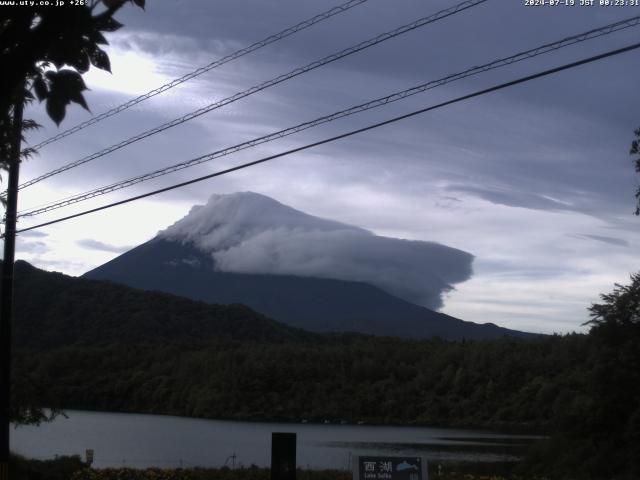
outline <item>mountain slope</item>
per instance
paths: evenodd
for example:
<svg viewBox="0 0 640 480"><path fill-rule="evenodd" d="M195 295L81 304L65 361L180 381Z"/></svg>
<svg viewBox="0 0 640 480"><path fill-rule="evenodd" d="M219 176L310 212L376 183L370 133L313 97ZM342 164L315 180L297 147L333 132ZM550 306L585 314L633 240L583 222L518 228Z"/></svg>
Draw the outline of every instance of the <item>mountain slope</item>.
<svg viewBox="0 0 640 480"><path fill-rule="evenodd" d="M468 280L471 276L473 257L470 253L435 242L384 237L358 227L313 216L280 203L271 198L250 191L224 195L212 195L206 204L194 206L186 216L158 234L160 238L185 245L190 245L214 259L216 270L229 273L286 275L360 282L365 282L401 299L435 310L441 307L443 294L452 289L454 284Z"/></svg>
<svg viewBox="0 0 640 480"><path fill-rule="evenodd" d="M286 342L293 341L304 341L314 338L312 334L272 321L242 305L212 305L164 293L143 291L122 285L67 276L62 274L40 270L23 261L17 261L15 267L14 343L19 348L47 349L77 345L138 344L142 343L163 344L177 343L196 344L209 340Z"/></svg>
<svg viewBox="0 0 640 480"><path fill-rule="evenodd" d="M163 291L207 302L224 304L241 303L274 319L299 328L317 332L340 331L354 331L371 334L418 338L437 336L447 339L475 339L500 337L504 335L525 336L530 334L501 328L493 324L477 324L460 320L407 302L365 283L287 275L241 274L215 271L212 257L191 245L156 237L107 263L85 274L85 278L108 280L138 288Z"/></svg>

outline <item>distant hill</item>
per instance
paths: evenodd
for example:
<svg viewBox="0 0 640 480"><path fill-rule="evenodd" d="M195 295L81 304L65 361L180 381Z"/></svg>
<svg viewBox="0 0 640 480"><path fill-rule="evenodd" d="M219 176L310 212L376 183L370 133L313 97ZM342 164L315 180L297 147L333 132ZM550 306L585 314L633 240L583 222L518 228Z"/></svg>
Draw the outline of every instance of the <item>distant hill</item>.
<svg viewBox="0 0 640 480"><path fill-rule="evenodd" d="M258 235L265 233L264 225L273 222L275 229L297 232L312 223L314 230L336 228L330 221L315 218L281 205L271 199L253 194L242 194L233 198L233 216L220 218L219 210L221 201L213 207L196 207L181 222L198 224L185 236L178 237L165 233L125 253L111 261L85 274L83 278L106 280L142 289L162 291L214 304L243 304L269 317L292 326L315 332L358 332L368 334L414 338L426 338L437 336L449 340L498 338L504 336L528 336L532 334L502 328L492 323L478 324L461 320L429 309L399 298L376 286L363 282L285 274L234 273L217 269L214 257L201 246L218 232L234 231L218 241L231 250L228 242L260 228ZM427 255L433 250L442 255L456 258L466 255L448 247L422 242ZM257 212L261 224L249 223L245 218ZM423 247L420 242L409 242L409 247L414 250ZM238 226L232 222L239 223L238 216L245 222ZM205 229L204 235L199 233L196 228ZM434 259L434 270L438 261Z"/></svg>
<svg viewBox="0 0 640 480"><path fill-rule="evenodd" d="M90 346L116 344L196 344L212 340L288 342L305 341L312 338L312 334L273 321L241 305L213 305L188 299L165 293L144 291L112 283L78 278L38 269L22 260L15 264L14 343L19 348L48 349L72 346Z"/></svg>

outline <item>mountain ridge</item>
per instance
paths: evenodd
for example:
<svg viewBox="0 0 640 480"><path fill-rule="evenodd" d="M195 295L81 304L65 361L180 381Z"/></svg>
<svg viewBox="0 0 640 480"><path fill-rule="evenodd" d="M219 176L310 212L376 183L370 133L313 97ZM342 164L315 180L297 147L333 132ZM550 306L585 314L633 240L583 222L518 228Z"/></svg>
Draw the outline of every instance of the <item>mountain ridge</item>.
<svg viewBox="0 0 640 480"><path fill-rule="evenodd" d="M479 324L468 322L412 304L365 283L282 275L228 273L213 270L213 260L193 246L155 238L84 274L83 278L111 281L142 289L162 291L209 303L231 304L236 303L243 304L269 317L294 327L315 332L357 332L367 334L413 338L426 338L435 336L451 340L495 338L507 335L525 338L534 334L507 329L491 323Z"/></svg>
<svg viewBox="0 0 640 480"><path fill-rule="evenodd" d="M315 335L274 321L242 305L213 305L162 292L140 290L110 282L85 279L39 269L20 259L15 265L14 339L15 347L40 350L72 346L96 346L114 344L198 344L212 340L230 342L304 342L317 339Z"/></svg>
<svg viewBox="0 0 640 480"><path fill-rule="evenodd" d="M160 238L194 247L214 259L216 270L229 273L270 274L363 282L377 287L398 298L435 310L441 307L443 294L452 289L454 284L468 280L472 274L473 254L432 241L412 240L382 236L359 227L311 215L283 204L269 197L251 192L238 192L225 195L212 195L206 204L193 206L187 215L159 233Z"/></svg>
<svg viewBox="0 0 640 480"><path fill-rule="evenodd" d="M314 332L356 332L373 335L419 338L438 337L450 340L496 338L504 335L525 336L529 334L503 328L491 323L478 324L461 320L436 311L442 304L442 296L456 284L471 278L473 254L434 242L380 236L359 227L310 215L263 195L251 192L238 192L232 194L212 195L205 205L193 205L188 214L145 243L84 274L84 278L107 280L146 290L156 290L214 304L243 304L269 317L294 327Z"/></svg>

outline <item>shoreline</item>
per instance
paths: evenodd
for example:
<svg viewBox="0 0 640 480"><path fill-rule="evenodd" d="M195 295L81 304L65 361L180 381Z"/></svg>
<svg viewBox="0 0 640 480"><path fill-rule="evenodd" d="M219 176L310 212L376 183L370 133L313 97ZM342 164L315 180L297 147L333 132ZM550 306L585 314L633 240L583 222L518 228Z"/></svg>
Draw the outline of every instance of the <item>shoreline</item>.
<svg viewBox="0 0 640 480"><path fill-rule="evenodd" d="M221 418L199 417L169 413L147 412L116 410L104 410L85 408L66 408L60 410L59 416L66 417L65 412L97 413L131 415L157 416L181 419L256 424L276 424L345 427L384 427L407 428L420 428L470 431L495 435L503 434L513 437L541 440L549 437L542 429L512 426L469 425L465 424L440 424L400 423L372 422L340 420L315 421L302 419L297 421L273 418ZM46 406L44 410L51 410Z"/></svg>

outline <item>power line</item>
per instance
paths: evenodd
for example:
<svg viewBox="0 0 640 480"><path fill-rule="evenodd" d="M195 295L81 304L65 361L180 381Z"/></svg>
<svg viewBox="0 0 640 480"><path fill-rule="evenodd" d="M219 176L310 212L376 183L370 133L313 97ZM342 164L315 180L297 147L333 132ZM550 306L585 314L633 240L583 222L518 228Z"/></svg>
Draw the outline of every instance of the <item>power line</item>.
<svg viewBox="0 0 640 480"><path fill-rule="evenodd" d="M26 182L20 185L20 188L25 188L53 176L113 152L128 145L193 119L211 111L222 107L312 70L406 33L416 29L435 22L487 1L488 0L467 0L452 7L402 26L392 31L381 34L375 37L306 65L295 69L286 74L284 74L197 110L111 146L51 171Z"/></svg>
<svg viewBox="0 0 640 480"><path fill-rule="evenodd" d="M214 152L207 154L170 166L73 196L66 197L51 203L40 205L19 213L19 217L33 216L67 206L131 186L193 166L271 141L351 115L382 106L408 97L467 77L505 66L557 50L572 45L613 33L617 31L640 25L640 16L636 16L569 37L478 66L398 92L309 121Z"/></svg>
<svg viewBox="0 0 640 480"><path fill-rule="evenodd" d="M640 48L640 42L631 45L587 58L504 83L418 110L358 129L286 151L193 179L139 195L98 207L15 231L20 233L51 225L89 214L176 189L263 163L282 157L318 146L342 139L406 119L424 113L473 98L556 73Z"/></svg>
<svg viewBox="0 0 640 480"><path fill-rule="evenodd" d="M221 58L157 88L124 103L58 134L32 147L37 150L49 144L59 140L112 116L148 99L227 63L287 37L334 16L344 12L369 0L349 0L347 2L299 23L282 31Z"/></svg>

